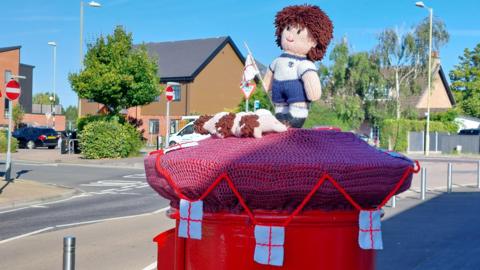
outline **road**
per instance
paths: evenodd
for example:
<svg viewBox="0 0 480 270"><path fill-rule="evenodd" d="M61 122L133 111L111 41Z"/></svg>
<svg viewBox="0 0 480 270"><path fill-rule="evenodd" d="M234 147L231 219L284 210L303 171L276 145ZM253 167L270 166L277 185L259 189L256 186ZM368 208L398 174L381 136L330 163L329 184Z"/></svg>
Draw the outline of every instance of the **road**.
<svg viewBox="0 0 480 270"><path fill-rule="evenodd" d="M13 165L12 175L18 175L22 178L35 180L40 182L65 186L77 189L80 192L72 197L55 201L0 211L0 242L33 232L45 230L56 230L67 227L85 224L107 219L153 212L167 206L168 202L157 195L146 182L144 171L137 169L107 168L57 164L21 163L17 163Z"/></svg>

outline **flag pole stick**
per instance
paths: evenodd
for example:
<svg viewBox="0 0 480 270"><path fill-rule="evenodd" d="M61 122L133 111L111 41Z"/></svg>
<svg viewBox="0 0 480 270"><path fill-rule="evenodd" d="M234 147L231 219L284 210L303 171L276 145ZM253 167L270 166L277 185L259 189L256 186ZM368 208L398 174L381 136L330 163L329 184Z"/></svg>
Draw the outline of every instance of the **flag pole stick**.
<svg viewBox="0 0 480 270"><path fill-rule="evenodd" d="M269 100L272 106L275 107L272 100L268 94L268 89L265 88L265 84L262 77L261 76L260 71L256 63L256 61L246 42L244 40L244 44L247 50L249 55L251 55L252 59L253 59L253 63L258 72L256 75L262 84L264 90L267 94L267 96L269 96Z"/></svg>

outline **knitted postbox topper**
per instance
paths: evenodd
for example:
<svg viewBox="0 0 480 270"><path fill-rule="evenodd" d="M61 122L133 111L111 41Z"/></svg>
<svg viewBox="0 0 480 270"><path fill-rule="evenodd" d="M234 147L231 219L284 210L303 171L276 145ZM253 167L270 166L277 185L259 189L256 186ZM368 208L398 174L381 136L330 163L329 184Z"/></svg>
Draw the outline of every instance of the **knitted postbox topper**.
<svg viewBox="0 0 480 270"><path fill-rule="evenodd" d="M234 193L238 192L251 210L284 210L292 212L302 201L322 177L328 176L329 181L325 181L311 197L302 210L315 209L331 210L359 208L366 209L373 209L382 204L389 195L402 192L409 188L412 176L413 162L403 156L386 153L369 145L351 133L300 129L291 129L286 132L266 135L262 139L246 138L207 139L199 142L198 145L169 152L163 155L152 154L145 159L145 165L148 183L162 196L170 200L173 207L179 208L179 194L193 200L202 199L204 212L230 211L238 213L243 210L242 203ZM228 176L229 181L218 181L214 189L211 185L222 176ZM232 191L231 185L236 187L236 192ZM208 196L202 197L208 189Z"/></svg>

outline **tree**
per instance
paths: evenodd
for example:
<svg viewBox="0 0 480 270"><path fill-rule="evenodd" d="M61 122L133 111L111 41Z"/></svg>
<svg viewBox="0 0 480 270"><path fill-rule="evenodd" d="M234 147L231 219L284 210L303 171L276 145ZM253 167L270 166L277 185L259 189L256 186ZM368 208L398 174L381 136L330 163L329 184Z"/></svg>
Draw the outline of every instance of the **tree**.
<svg viewBox="0 0 480 270"><path fill-rule="evenodd" d="M456 97L458 98L457 102L465 114L475 117L480 117L480 44L479 42L474 49L470 50L466 48L463 55L459 57L459 64L455 65L454 70L450 71L451 88L454 92Z"/></svg>
<svg viewBox="0 0 480 270"><path fill-rule="evenodd" d="M66 120L66 129L72 129L76 128L76 124L78 116L78 110L76 106L69 106L65 109L64 113Z"/></svg>
<svg viewBox="0 0 480 270"><path fill-rule="evenodd" d="M257 87L253 94L250 96L249 101L249 111L253 111L254 109L254 104L255 100L259 100L260 104L260 108L265 109L266 109L273 112L273 106L268 95L265 91L260 83L257 83ZM237 112L245 111L245 98L242 98L242 100L239 104L236 110Z"/></svg>
<svg viewBox="0 0 480 270"><path fill-rule="evenodd" d="M22 122L25 112L20 104L17 103L12 109L12 119L16 128L20 127L19 126Z"/></svg>
<svg viewBox="0 0 480 270"><path fill-rule="evenodd" d="M132 34L127 32L119 25L114 31L114 33L105 37L101 36L97 39L95 44L89 44L87 53L84 60L85 68L78 73L69 74L69 79L72 85L73 90L82 98L90 99L103 104L107 106L112 114L119 114L119 111L126 108L143 105L150 103L160 94L159 79L157 76L157 63L147 55L146 49L143 45L135 47L132 43Z"/></svg>
<svg viewBox="0 0 480 270"><path fill-rule="evenodd" d="M386 106L381 106L382 100L384 96L385 83L380 73L379 62L375 55L367 52L360 52L350 54L348 45L345 39L340 43L335 45L330 56L330 60L334 63L329 67L321 66L319 70L319 76L321 80L323 89L323 98L327 106L330 106L340 120L353 129L357 129L366 118L375 124L379 118L383 118L385 114L381 110ZM314 118L320 118L312 116Z"/></svg>
<svg viewBox="0 0 480 270"><path fill-rule="evenodd" d="M401 115L401 106L400 101L401 93L415 92L417 87L415 80L419 75L426 75L428 68L429 34L429 18L425 18L415 29L409 31L402 35L396 29L387 29L380 33L375 51L380 62L381 68L383 69L382 73L391 87L390 95L396 100L396 116L398 120ZM432 39L433 49L437 51L449 41L449 35L443 22L435 17L432 26Z"/></svg>
<svg viewBox="0 0 480 270"><path fill-rule="evenodd" d="M52 105L53 105L53 100L51 100L51 97L53 97L53 92L44 92L40 93L36 93L33 97L32 100L33 104ZM55 94L55 105L59 105L60 104L60 100L57 94Z"/></svg>

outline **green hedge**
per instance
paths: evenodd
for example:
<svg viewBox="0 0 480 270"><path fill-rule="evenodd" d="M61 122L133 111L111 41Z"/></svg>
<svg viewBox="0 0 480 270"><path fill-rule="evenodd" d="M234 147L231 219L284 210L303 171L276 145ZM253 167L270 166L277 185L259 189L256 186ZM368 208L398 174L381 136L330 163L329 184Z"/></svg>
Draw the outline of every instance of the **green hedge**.
<svg viewBox="0 0 480 270"><path fill-rule="evenodd" d="M137 155L143 144L138 131L131 124L121 124L116 121L95 121L85 125L80 135L80 147L85 158L89 159L112 158L122 158Z"/></svg>
<svg viewBox="0 0 480 270"><path fill-rule="evenodd" d="M416 131L420 132L425 130L426 121L417 120L399 119L400 120L392 119L387 119L382 121L380 125L380 146L384 148L388 148L390 139L393 150L398 151L406 151L408 142L407 141L407 135L409 131ZM456 123L452 122L448 122L430 121L430 132L447 132L456 134L458 127Z"/></svg>
<svg viewBox="0 0 480 270"><path fill-rule="evenodd" d="M350 123L346 123L339 119L336 113L331 109L326 106L321 105L316 102L312 102L312 105L305 123L303 127L306 128L311 128L317 126L333 126L341 128L344 131L349 131L353 129L352 125Z"/></svg>
<svg viewBox="0 0 480 270"><path fill-rule="evenodd" d="M6 153L7 151L7 132L9 132L5 130L5 131L0 132L0 152L2 153ZM15 152L17 151L18 141L14 138L12 136L11 141L11 152Z"/></svg>
<svg viewBox="0 0 480 270"><path fill-rule="evenodd" d="M77 131L80 132L83 130L86 125L92 122L101 121L107 121L118 120L118 117L114 119L115 116L105 115L88 115L77 119Z"/></svg>

